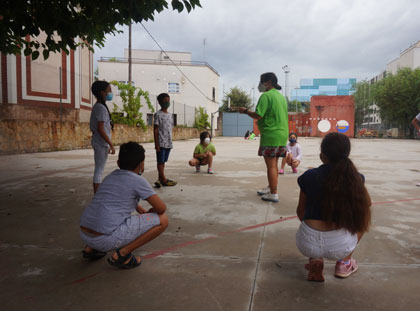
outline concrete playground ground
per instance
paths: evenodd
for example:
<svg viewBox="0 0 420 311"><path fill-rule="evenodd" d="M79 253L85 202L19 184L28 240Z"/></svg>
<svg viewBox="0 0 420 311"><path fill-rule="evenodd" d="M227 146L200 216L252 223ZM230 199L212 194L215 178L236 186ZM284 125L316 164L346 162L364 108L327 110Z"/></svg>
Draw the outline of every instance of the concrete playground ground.
<svg viewBox="0 0 420 311"><path fill-rule="evenodd" d="M267 185L264 161L257 156L258 141L246 141L241 138L217 137L214 141L217 151L214 165L215 175L209 175L204 171L198 174L187 163L198 140L176 141L167 168L167 176L179 182L177 186L155 190L167 204L170 226L164 234L136 252L143 257L143 265L133 270L118 270L108 264L105 258L93 263L83 260L81 254L83 244L79 237L78 223L81 213L92 197L93 150L84 150L4 156L0 157L0 256L0 298L2 310L258 310L420 310L420 187L415 187L420 180L420 140L352 140L352 159L363 174L373 202L372 226L354 253L359 265L359 271L347 279L338 279L333 276L335 262L327 261L324 271L326 283L306 282L307 273L304 268L307 259L300 254L295 245L295 234L300 222L295 217L298 196L297 177L307 169L320 165L319 154L320 138L299 138L304 154L299 174L292 174L290 168L286 168L286 174L279 177L279 204L262 202L255 191ZM153 144L144 144L146 151L146 170L144 176L151 184L156 180L155 158ZM109 173L116 168L117 155L109 157L105 172Z"/></svg>

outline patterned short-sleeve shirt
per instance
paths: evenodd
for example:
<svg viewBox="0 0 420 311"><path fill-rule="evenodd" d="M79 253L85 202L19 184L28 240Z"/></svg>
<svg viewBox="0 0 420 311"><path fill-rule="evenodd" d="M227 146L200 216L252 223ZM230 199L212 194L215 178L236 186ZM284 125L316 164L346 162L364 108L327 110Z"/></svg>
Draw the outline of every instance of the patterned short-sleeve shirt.
<svg viewBox="0 0 420 311"><path fill-rule="evenodd" d="M164 148L173 148L172 141L173 118L172 114L168 112L164 112L160 110L155 113L154 118L154 125L158 126L159 140L159 147Z"/></svg>

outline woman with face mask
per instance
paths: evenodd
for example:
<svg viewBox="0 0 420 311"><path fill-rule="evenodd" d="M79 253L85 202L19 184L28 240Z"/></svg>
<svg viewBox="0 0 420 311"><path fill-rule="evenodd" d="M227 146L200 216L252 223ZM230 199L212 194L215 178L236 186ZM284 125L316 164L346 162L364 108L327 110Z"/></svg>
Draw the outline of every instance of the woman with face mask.
<svg viewBox="0 0 420 311"><path fill-rule="evenodd" d="M278 202L278 193L277 189L278 177L278 158L286 156L286 145L288 137L288 121L287 102L280 92L281 88L278 84L277 78L275 74L270 72L261 75L258 89L262 94L259 99L255 112L250 111L242 107L237 109L240 113L244 113L253 118L258 120L258 127L261 134L260 145L258 155L263 156L267 169L268 186L256 192L262 196L263 201Z"/></svg>
<svg viewBox="0 0 420 311"><path fill-rule="evenodd" d="M208 174L215 174L212 168L213 158L216 154L215 146L211 142L211 137L209 132L205 131L200 134L200 142L195 148L193 155L193 159L190 160L189 163L190 166L196 166L196 172L199 173L201 165L208 165L208 171L207 169Z"/></svg>
<svg viewBox="0 0 420 311"><path fill-rule="evenodd" d="M282 159L281 169L279 170L279 174L284 174L284 168L286 164L286 163L290 166L292 167L292 171L293 173L297 173L297 167L299 166L301 159L302 154L300 145L297 141L297 134L293 132L289 134L289 142L287 145L287 153L286 157Z"/></svg>
<svg viewBox="0 0 420 311"><path fill-rule="evenodd" d="M113 95L110 84L105 81L95 81L92 85L91 90L97 101L93 107L90 118L90 129L92 132L92 138L91 142L94 152L95 168L93 182L94 194L96 192L101 182L104 169L107 159L108 153L115 154L115 150L111 140L111 130L113 130L113 125L111 119L111 115L105 101L112 101Z"/></svg>

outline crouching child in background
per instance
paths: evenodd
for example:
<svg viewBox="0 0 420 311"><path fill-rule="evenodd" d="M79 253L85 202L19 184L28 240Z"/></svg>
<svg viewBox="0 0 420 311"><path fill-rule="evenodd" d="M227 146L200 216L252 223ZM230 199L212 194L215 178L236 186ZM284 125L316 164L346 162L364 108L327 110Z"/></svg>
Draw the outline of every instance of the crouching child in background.
<svg viewBox="0 0 420 311"><path fill-rule="evenodd" d="M200 142L195 148L193 155L193 159L190 160L189 163L190 166L196 166L196 172L200 172L200 166L208 165L208 171L207 169L208 174L214 174L212 167L213 162L213 158L216 154L215 146L211 142L211 137L209 132L205 131L200 134Z"/></svg>

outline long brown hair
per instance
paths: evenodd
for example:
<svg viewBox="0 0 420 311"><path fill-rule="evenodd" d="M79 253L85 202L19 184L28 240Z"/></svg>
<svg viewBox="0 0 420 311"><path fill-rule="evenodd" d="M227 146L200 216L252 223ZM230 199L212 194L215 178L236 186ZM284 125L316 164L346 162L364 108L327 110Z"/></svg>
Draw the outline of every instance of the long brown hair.
<svg viewBox="0 0 420 311"><path fill-rule="evenodd" d="M337 133L329 133L324 138L321 144L321 153L328 159L328 163L332 166L331 170L324 185L323 194L322 208L321 212L322 216L327 222L335 224L339 228L343 228L354 234L368 231L371 220L371 201L363 179L352 162L349 157L351 146L349 138L343 134Z"/></svg>

